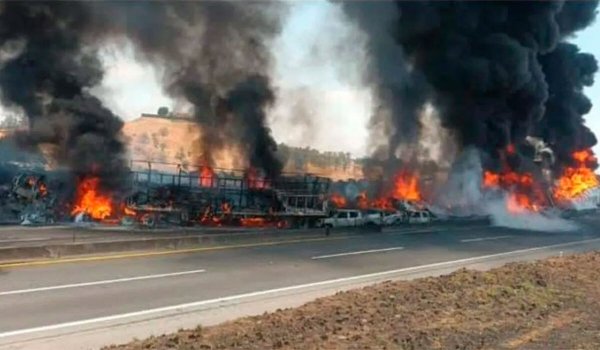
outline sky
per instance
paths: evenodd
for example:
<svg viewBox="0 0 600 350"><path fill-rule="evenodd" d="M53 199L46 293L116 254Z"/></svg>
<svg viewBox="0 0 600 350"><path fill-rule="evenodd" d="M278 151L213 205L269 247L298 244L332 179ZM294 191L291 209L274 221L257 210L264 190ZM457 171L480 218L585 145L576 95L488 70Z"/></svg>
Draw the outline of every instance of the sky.
<svg viewBox="0 0 600 350"><path fill-rule="evenodd" d="M326 151L349 152L356 157L366 156L368 135L366 126L371 112L371 97L369 89L361 81L361 71L366 59L364 39L360 32L345 21L341 9L336 5L326 1L298 1L292 3L280 37L272 43L274 63L272 78L278 98L276 104L269 112L270 126L277 141L300 147L310 147ZM103 48L101 53L106 72L103 83L91 92L101 97L114 112L126 120L136 119L142 113L152 113L162 106L172 108L179 104L162 93L160 72L150 65L134 61L132 45L118 43ZM596 22L572 39L584 51L593 53L600 61L600 24ZM585 91L595 106L585 119L596 135L600 135L600 74L597 78L598 83ZM600 154L600 146L596 146L595 153Z"/></svg>

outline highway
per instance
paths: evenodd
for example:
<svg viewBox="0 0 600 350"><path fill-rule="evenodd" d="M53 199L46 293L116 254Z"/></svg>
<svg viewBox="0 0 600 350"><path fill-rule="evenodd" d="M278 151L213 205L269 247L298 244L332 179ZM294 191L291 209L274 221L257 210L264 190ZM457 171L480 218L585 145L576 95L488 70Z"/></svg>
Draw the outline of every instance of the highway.
<svg viewBox="0 0 600 350"><path fill-rule="evenodd" d="M399 228L380 233L346 236L333 236L320 239L273 245L259 243L253 246L188 253L135 257L122 256L118 258L75 261L34 266L6 267L0 266L0 347L35 338L38 332L75 325L97 319L120 319L122 315L150 314L156 310L237 295L243 295L301 285L318 285L323 281L351 279L355 276L375 274L382 272L485 256L493 256L515 251L523 251L572 242L596 242L600 235L595 228L600 220L587 219L578 231L553 233L480 226L421 228Z"/></svg>

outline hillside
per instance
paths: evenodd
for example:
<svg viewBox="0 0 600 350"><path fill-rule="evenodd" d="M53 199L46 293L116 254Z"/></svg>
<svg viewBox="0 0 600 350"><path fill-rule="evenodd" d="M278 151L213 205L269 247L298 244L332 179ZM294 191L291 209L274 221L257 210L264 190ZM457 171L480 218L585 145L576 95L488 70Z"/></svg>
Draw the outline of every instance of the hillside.
<svg viewBox="0 0 600 350"><path fill-rule="evenodd" d="M197 126L191 121L180 119L171 119L155 117L142 117L125 123L123 129L129 148L131 160L145 160L159 162L165 162L182 164L187 163L194 163L194 157L195 153L193 147L194 143L200 136L200 132Z"/></svg>
<svg viewBox="0 0 600 350"><path fill-rule="evenodd" d="M142 117L125 123L123 131L129 146L130 159L137 160L172 163L186 165L195 165L199 156L200 150L195 147L201 135L199 127L191 121L179 118L160 117L152 115L142 115ZM291 147L280 144L280 152L286 160L284 171L289 172L306 172L330 177L337 180L362 177L362 166L345 153L321 152L311 149ZM235 157L229 151L224 153L220 167L235 167Z"/></svg>

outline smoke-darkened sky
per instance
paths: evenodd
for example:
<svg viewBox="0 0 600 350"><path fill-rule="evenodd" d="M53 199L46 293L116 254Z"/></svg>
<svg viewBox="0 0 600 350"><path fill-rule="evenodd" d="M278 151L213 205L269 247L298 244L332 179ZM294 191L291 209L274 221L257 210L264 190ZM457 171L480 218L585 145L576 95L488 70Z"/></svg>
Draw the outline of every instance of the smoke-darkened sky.
<svg viewBox="0 0 600 350"><path fill-rule="evenodd" d="M273 46L276 61L274 79L280 98L269 115L276 140L299 146L310 146L318 149L350 152L357 157L368 153L366 124L371 110L371 97L368 89L361 87L356 72L361 59L361 40L354 37L357 33L345 22L339 7L325 1L295 2L284 22L282 33ZM124 44L106 47L102 54L106 72L103 84L94 90L116 114L127 120L133 119L145 112L155 112L159 106L166 105L172 108L178 105L163 93L157 75L150 64L137 62L133 59L133 49ZM600 24L595 23L578 34L573 40L582 50L600 57ZM600 134L600 85L596 84L585 91L595 107L586 117L590 127L596 134ZM290 132L289 123L297 124ZM330 133L334 128L337 132L334 138ZM595 152L600 154L600 146L596 146Z"/></svg>
<svg viewBox="0 0 600 350"><path fill-rule="evenodd" d="M573 40L583 51L591 53L596 57L600 57L600 23L596 22L578 34ZM592 109L588 115L586 115L586 120L588 125L597 136L600 135L600 84L598 84L598 78L596 78L597 82L592 86L585 89L586 94L591 101L593 105ZM600 154L600 144L595 146L594 150L596 154Z"/></svg>
<svg viewBox="0 0 600 350"><path fill-rule="evenodd" d="M361 45L356 39L357 32L344 20L340 7L324 1L294 2L284 24L281 35L273 44L275 60L273 83L277 90L278 98L269 116L276 141L296 146L317 148L323 150L349 152L356 156L363 156L368 153L366 149L368 136L366 126L371 110L370 89L360 85ZM178 105L161 91L159 75L151 65L137 62L133 58L133 47L119 44L107 47L102 54L107 69L104 83L96 91L115 112L127 120L134 119L142 113L155 112L160 105L185 109L185 105ZM335 137L330 131L336 130Z"/></svg>

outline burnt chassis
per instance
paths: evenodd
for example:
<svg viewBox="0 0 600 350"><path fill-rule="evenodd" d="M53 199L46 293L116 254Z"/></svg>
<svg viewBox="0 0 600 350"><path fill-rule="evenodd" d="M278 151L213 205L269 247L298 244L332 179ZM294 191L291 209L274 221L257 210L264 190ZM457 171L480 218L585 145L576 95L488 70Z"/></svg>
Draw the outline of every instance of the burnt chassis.
<svg viewBox="0 0 600 350"><path fill-rule="evenodd" d="M234 225L239 224L241 219L260 218L272 223L277 222L280 227L315 227L320 219L328 216L327 195L331 182L329 178L306 174L287 173L274 180L250 178L245 171L226 169L213 169L214 173L208 175L201 172L199 167L183 167L177 164L153 162L131 162L131 190L125 201L127 212L136 212L129 218L144 226L153 227L161 223L181 225L192 225L197 223Z"/></svg>
<svg viewBox="0 0 600 350"><path fill-rule="evenodd" d="M23 224L50 224L55 222L61 215L56 196L49 191L47 187L55 185L55 181L51 181L44 173L36 171L23 171L14 175L11 182L10 187L4 186L6 188L0 196L0 204L4 210L8 212L10 216Z"/></svg>

